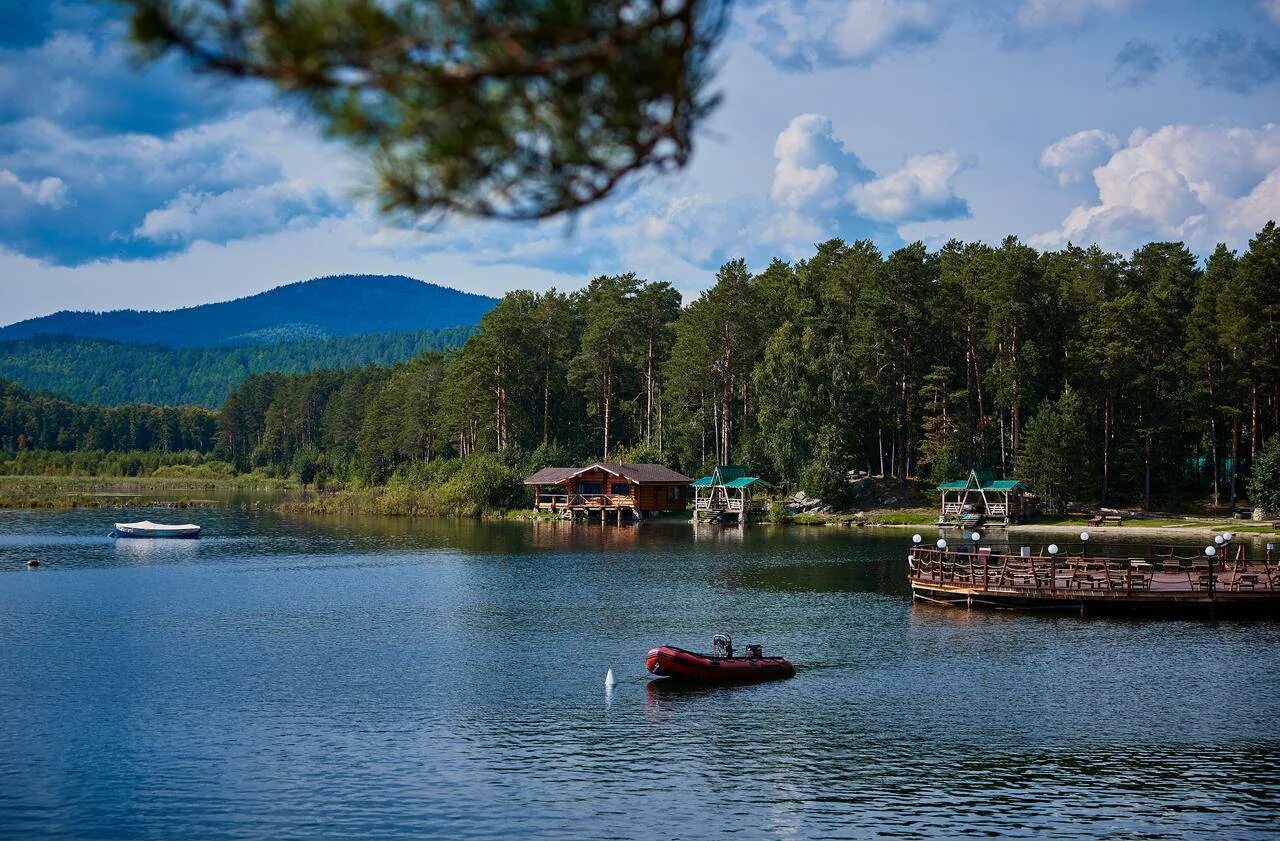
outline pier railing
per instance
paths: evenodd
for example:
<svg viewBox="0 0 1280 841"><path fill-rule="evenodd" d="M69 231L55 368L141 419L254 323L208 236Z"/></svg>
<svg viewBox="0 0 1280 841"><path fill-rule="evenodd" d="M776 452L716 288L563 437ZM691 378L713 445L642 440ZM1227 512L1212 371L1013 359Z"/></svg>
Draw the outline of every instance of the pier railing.
<svg viewBox="0 0 1280 841"><path fill-rule="evenodd" d="M604 494L583 494L539 493L536 500L536 507L554 510L560 510L578 508L600 508L635 507L636 501L634 496L628 495Z"/></svg>
<svg viewBox="0 0 1280 841"><path fill-rule="evenodd" d="M1043 549L1034 553L993 552L981 547L940 548L916 546L910 552L908 577L915 581L959 586L968 591L1035 591L1038 595L1100 590L1129 592L1190 593L1280 591L1280 558L1273 549L1261 558L1248 557L1243 546L1231 547L1217 558L1194 554L1186 547L1147 547L1139 553L1120 555L1093 554L1084 545L1051 554Z"/></svg>

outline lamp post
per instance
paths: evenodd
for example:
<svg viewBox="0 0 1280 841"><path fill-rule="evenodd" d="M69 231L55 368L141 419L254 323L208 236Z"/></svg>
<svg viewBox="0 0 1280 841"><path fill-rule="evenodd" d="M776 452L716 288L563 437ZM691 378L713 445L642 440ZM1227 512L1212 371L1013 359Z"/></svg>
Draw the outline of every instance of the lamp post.
<svg viewBox="0 0 1280 841"><path fill-rule="evenodd" d="M1082 543L1082 559L1087 559L1087 547L1090 536L1089 531L1082 531L1079 536Z"/></svg>
<svg viewBox="0 0 1280 841"><path fill-rule="evenodd" d="M1058 545L1050 543L1047 548L1050 557L1049 582L1050 589L1056 586L1056 556L1059 551Z"/></svg>
<svg viewBox="0 0 1280 841"><path fill-rule="evenodd" d="M1211 545L1205 547L1204 553L1206 557L1208 571L1207 580L1207 586L1212 599L1215 587L1215 579L1213 567L1213 559L1217 552L1216 546ZM1216 538L1214 542L1218 542Z"/></svg>

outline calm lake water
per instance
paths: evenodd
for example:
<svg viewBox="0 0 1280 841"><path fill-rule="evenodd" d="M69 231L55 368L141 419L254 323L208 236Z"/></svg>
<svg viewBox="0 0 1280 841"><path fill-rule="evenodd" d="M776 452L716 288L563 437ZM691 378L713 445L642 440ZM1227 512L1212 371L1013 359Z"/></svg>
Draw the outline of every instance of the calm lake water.
<svg viewBox="0 0 1280 841"><path fill-rule="evenodd" d="M1007 615L912 606L905 583L906 533L874 537L837 529L697 530L684 522L629 528L368 520L292 520L244 511L198 511L208 536L196 542L111 541L105 535L112 519L164 518L164 512L0 513L0 836L7 838L441 837L452 838L954 837L960 835L1271 838L1280 828L1280 624ZM646 678L646 649L663 642L704 650L716 630L800 661L795 680L751 687L676 692ZM619 680L611 694L602 685L610 666ZM22 569L29 556L45 561L39 570Z"/></svg>

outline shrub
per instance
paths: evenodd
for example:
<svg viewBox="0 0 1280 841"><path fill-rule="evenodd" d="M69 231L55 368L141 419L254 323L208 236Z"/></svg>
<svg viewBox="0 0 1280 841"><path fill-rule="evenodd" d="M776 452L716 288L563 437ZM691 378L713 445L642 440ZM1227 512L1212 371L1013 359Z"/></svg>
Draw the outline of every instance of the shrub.
<svg viewBox="0 0 1280 841"><path fill-rule="evenodd" d="M489 510L503 508L527 507L529 503L520 473L502 463L497 457L488 453L479 453L462 460L460 468L440 487L439 502L442 512L463 516L481 516Z"/></svg>
<svg viewBox="0 0 1280 841"><path fill-rule="evenodd" d="M1250 501L1273 515L1280 515L1280 436L1273 436L1264 444L1253 463L1251 474L1247 487Z"/></svg>

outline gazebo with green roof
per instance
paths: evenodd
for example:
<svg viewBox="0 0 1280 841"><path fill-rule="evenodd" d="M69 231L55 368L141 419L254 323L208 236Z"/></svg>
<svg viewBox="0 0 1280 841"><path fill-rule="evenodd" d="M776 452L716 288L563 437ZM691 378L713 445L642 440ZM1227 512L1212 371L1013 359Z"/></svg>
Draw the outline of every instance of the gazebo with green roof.
<svg viewBox="0 0 1280 841"><path fill-rule="evenodd" d="M1006 525L1021 518L1024 510L1024 496L1028 488L1017 479L996 479L994 472L979 468L971 469L968 478L946 482L936 486L942 495L939 525L976 526L990 520L997 520Z"/></svg>
<svg viewBox="0 0 1280 841"><path fill-rule="evenodd" d="M694 493L694 517L717 518L733 516L743 519L754 514L764 514L767 510L767 500L754 498L754 492L771 488L768 482L757 476L753 476L748 468L738 465L718 465L712 474L698 478L691 483Z"/></svg>

